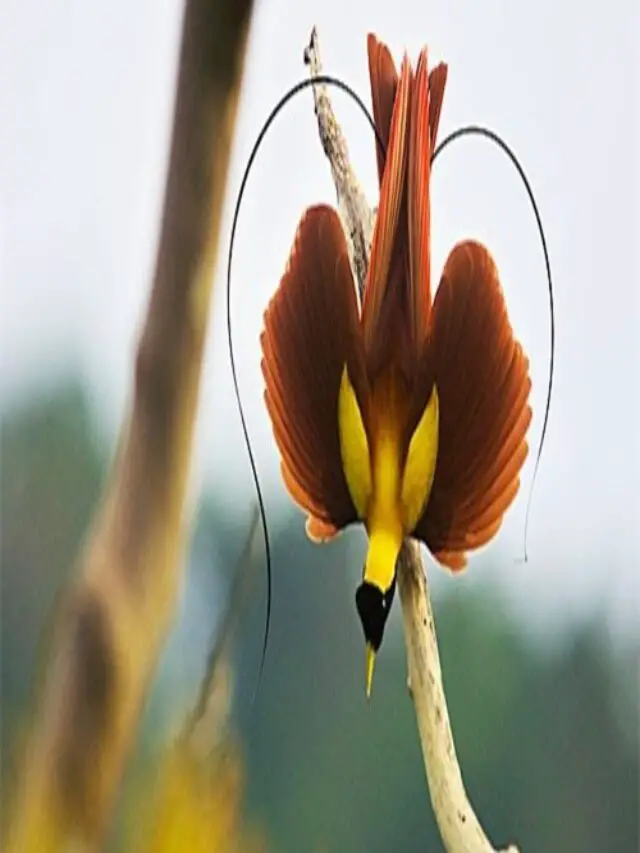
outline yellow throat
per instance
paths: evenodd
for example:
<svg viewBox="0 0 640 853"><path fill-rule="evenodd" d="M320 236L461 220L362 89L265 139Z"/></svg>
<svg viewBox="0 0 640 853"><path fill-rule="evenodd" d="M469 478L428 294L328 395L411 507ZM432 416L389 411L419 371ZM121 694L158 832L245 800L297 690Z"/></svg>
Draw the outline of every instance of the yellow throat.
<svg viewBox="0 0 640 853"><path fill-rule="evenodd" d="M380 376L371 394L368 436L356 397L345 367L343 374L339 402L339 422L341 451L346 480L359 517L364 521L369 537L369 544L364 569L363 584L379 591L381 612L388 600L387 610L379 615L384 625L390 604L390 595L395 580L396 562L404 539L415 527L428 500L436 465L438 441L438 395L435 385L406 451L403 445L404 427L410 403L400 379L392 368ZM376 648L367 636L366 667L366 694L370 695L374 669Z"/></svg>

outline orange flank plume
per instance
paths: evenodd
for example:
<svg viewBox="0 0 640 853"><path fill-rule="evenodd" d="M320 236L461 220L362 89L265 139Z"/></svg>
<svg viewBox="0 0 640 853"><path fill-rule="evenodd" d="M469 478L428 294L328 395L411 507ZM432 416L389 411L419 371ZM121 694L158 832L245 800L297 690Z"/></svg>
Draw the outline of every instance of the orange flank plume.
<svg viewBox="0 0 640 853"><path fill-rule="evenodd" d="M486 247L471 239L457 244L448 257L434 299L430 280L430 160L435 146L448 69L441 63L429 72L427 50L423 48L414 71L405 54L399 75L387 47L370 34L368 48L374 121L385 149L376 146L380 197L362 306L359 310L345 236L337 213L325 204L308 208L302 216L284 276L266 311L261 339L266 403L281 457L283 480L294 501L308 514L307 532L314 541L327 541L349 524L363 522L370 538L363 579L355 597L367 644L367 694L395 587L395 563L405 536L421 540L439 562L456 571L466 564L466 553L491 541L518 490L520 472L527 454L526 434L530 421L528 363L510 325L496 267Z"/></svg>

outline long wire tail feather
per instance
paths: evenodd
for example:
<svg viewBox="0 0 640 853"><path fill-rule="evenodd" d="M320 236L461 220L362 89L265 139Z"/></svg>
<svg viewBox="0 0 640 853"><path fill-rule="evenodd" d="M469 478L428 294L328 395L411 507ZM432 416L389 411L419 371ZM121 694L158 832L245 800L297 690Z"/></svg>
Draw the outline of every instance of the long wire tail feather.
<svg viewBox="0 0 640 853"><path fill-rule="evenodd" d="M184 737L191 735L206 715L215 687L216 676L220 663L229 653L230 642L246 600L253 572L251 554L258 525L259 517L258 507L254 506L242 550L237 562L233 577L226 608L208 653L206 660L204 672L193 708L187 719L183 732Z"/></svg>
<svg viewBox="0 0 640 853"><path fill-rule="evenodd" d="M498 146L507 156L517 171L524 185L535 216L543 252L548 286L550 317L550 353L548 387L543 423L526 509L524 535L524 563L528 561L527 542L531 505L542 453L546 437L549 418L553 383L555 352L555 315L551 265L545 234L539 209L530 183L524 170L512 149L499 135L490 129L479 125L469 125L457 129L449 134L436 148L432 157L432 165L442 152L455 140L468 136L477 136L484 137Z"/></svg>
<svg viewBox="0 0 640 853"><path fill-rule="evenodd" d="M375 135L380 149L385 153L385 146L376 128L374 120L363 101L350 86L338 78L323 74L301 80L290 88L280 99L270 112L259 133L248 158L238 193L232 221L227 263L226 300L227 304L227 333L230 364L235 397L240 417L243 436L248 456L257 499L264 541L267 578L267 597L263 643L257 684L254 699L257 694L265 664L271 617L272 591L271 550L265 504L240 393L232 334L231 311L231 280L233 256L240 210L249 176L258 152L266 134L277 116L282 110L296 95L314 85L325 84L341 90L354 100L367 119Z"/></svg>

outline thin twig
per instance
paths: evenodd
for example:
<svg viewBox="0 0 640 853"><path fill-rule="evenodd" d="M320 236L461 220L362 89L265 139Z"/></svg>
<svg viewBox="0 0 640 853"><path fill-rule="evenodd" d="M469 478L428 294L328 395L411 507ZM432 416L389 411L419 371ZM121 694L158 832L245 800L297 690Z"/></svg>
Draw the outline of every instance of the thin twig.
<svg viewBox="0 0 640 853"><path fill-rule="evenodd" d="M227 679L226 662L229 657L232 637L247 597L254 567L251 555L260 518L257 506L253 512L247 537L236 567L226 609L207 657L204 674L193 710L187 720L183 736L190 737L197 734L197 730L202 727L212 730L217 727L210 725L212 699L216 694L216 684L221 679Z"/></svg>
<svg viewBox="0 0 640 853"><path fill-rule="evenodd" d="M181 575L185 530L183 516L221 216L253 0L186 0L183 24L172 141L157 262L151 296L135 360L131 409L102 499L82 553L55 632L50 659L15 798L12 827L6 850L24 853L35 851L92 850L99 847L108 822L144 698L174 612Z"/></svg>
<svg viewBox="0 0 640 853"><path fill-rule="evenodd" d="M398 586L402 606L407 655L409 690L414 706L432 806L447 853L496 853L479 823L465 790L455 748L449 717L440 664L437 639L426 576L418 545L414 542L406 542L398 560ZM370 239L373 229L374 213L369 207L349 158L346 143L336 119L326 87L316 84L314 94L319 133L323 149L330 162L339 202L346 224L346 234L353 247L353 265L361 295L368 264ZM314 27L309 44L305 51L305 62L310 65L312 76L321 73L317 33ZM517 853L516 847L510 847L503 853Z"/></svg>

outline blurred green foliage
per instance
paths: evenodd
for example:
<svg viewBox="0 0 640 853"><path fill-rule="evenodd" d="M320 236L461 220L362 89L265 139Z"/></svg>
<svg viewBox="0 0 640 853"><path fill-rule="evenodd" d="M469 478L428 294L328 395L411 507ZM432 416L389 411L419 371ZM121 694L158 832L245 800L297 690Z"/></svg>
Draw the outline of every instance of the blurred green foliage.
<svg viewBox="0 0 640 853"><path fill-rule="evenodd" d="M242 616L237 646L236 717L246 744L249 810L269 831L271 850L296 852L307 850L423 853L441 850L428 799L412 707L407 692L399 603L395 607L378 663L371 704L364 700L364 650L352 600L363 557L363 538L352 532L321 548L306 541L301 516L293 510L272 516L274 583L273 618L267 661L256 703L251 704L260 656L264 615L264 577L256 572L255 594ZM450 580L434 602L443 666L457 747L469 793L496 845L516 839L525 853L633 853L638 843L638 648L611 648L607 627L599 621L568 625L565 634L542 646L521 629L496 589L476 584L471 591ZM56 599L91 517L107 456L82 386L70 381L5 411L2 416L0 493L2 760L5 774L11 763L11 749ZM145 721L147 742L165 738L163 729L190 700L242 541L244 522L231 514L221 489L202 501L181 617L169 644Z"/></svg>
<svg viewBox="0 0 640 853"><path fill-rule="evenodd" d="M88 401L81 384L71 379L23 400L12 409L1 414L0 429L0 646L2 657L0 681L3 711L1 725L3 763L8 754L7 730L12 729L29 690L35 664L42 661L38 650L46 644L46 631L51 624L56 595L85 534L100 487L104 461Z"/></svg>

